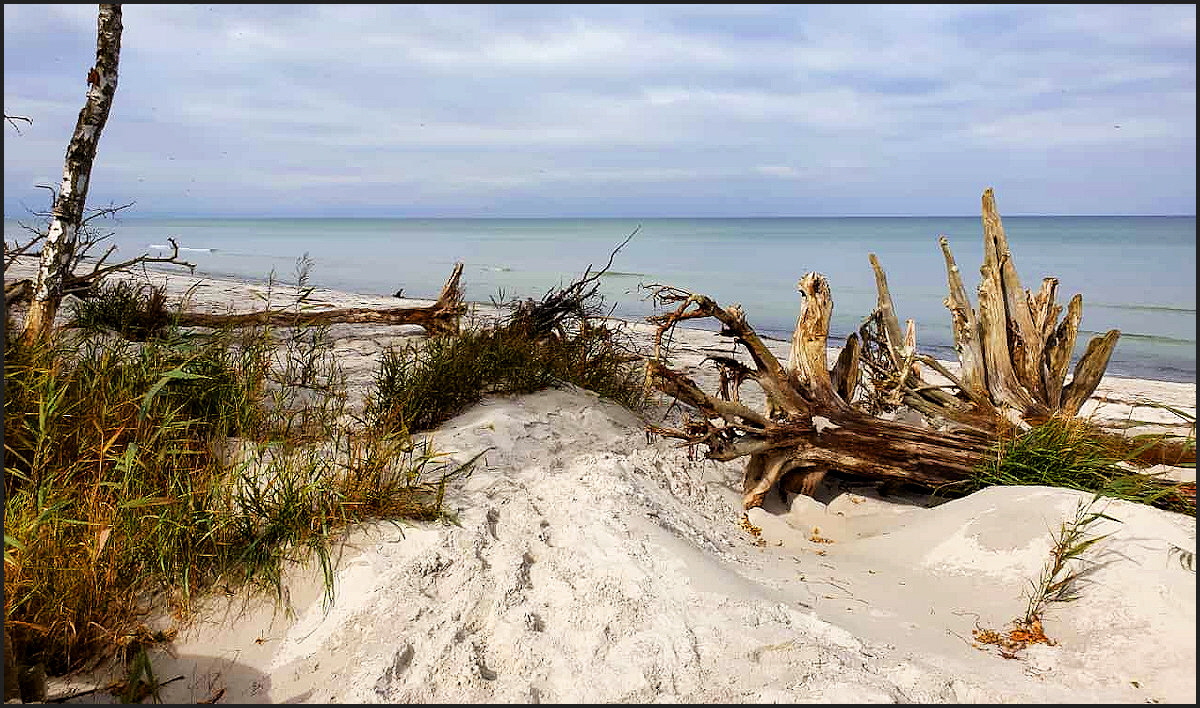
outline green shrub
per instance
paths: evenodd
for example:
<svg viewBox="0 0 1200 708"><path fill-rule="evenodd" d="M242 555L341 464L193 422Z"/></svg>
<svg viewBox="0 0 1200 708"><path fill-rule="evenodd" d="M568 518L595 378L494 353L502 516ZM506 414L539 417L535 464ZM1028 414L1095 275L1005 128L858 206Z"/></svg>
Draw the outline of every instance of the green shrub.
<svg viewBox="0 0 1200 708"><path fill-rule="evenodd" d="M165 289L146 283L138 283L128 280L100 281L91 295L83 299L72 299L67 306L69 323L73 326L93 331L111 330L125 338L142 341L161 333L173 323L173 313L167 308Z"/></svg>
<svg viewBox="0 0 1200 708"><path fill-rule="evenodd" d="M575 384L635 409L645 404L647 396L639 372L615 344L606 329L597 329L571 337L534 337L521 328L500 326L466 331L391 350L383 354L367 410L372 423L387 429L428 430L446 421L490 394L514 394L529 393L562 383Z"/></svg>

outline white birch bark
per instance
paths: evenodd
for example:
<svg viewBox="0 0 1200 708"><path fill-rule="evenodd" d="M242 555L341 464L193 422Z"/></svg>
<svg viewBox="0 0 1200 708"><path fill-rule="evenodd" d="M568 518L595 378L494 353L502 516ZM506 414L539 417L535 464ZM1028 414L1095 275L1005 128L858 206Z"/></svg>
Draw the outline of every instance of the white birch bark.
<svg viewBox="0 0 1200 708"><path fill-rule="evenodd" d="M67 149L62 181L55 199L23 335L26 343L45 338L49 334L63 296L63 285L72 262L83 217L92 166L96 155L100 135L108 118L117 84L122 21L121 4L100 4L98 14L97 51L95 64L87 75L89 86L86 99Z"/></svg>

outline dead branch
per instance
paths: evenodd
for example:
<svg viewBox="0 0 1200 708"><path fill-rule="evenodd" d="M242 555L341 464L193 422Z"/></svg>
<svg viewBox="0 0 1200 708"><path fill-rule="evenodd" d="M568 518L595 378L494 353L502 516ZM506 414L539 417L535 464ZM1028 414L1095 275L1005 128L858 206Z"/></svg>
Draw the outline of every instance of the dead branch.
<svg viewBox="0 0 1200 708"><path fill-rule="evenodd" d="M285 309L270 309L256 312L236 314L215 314L192 312L182 312L177 317L177 323L182 326L195 326L216 328L266 324L278 326L313 326L337 323L408 324L421 325L429 334L451 334L459 332L460 318L467 311L460 282L463 268L463 263L456 263L435 304L427 307L407 307L378 309L366 308L348 308L309 312L301 312Z"/></svg>
<svg viewBox="0 0 1200 708"><path fill-rule="evenodd" d="M64 295L73 295L82 299L90 297L97 283L106 276L115 272L124 272L136 266L150 264L168 264L186 267L193 273L196 265L179 259L178 254L179 247L173 238L167 238L172 247L172 255L163 257L154 257L147 254L105 267L101 267L105 259L115 250L115 246L109 248L104 257L95 263L91 272L81 274L73 273L65 277L62 286ZM5 284L5 302L6 308L29 300L32 294L33 286L33 279L23 279Z"/></svg>
<svg viewBox="0 0 1200 708"><path fill-rule="evenodd" d="M617 253L641 230L639 225L610 253L608 261L602 269L593 272L590 264L582 276L563 287L549 290L540 300L528 299L514 303L504 326L521 329L532 338L537 339L553 335L562 338L568 337L568 331L586 332L591 325L591 320L608 317L613 312L603 310L603 299L598 296L600 278L611 268Z"/></svg>
<svg viewBox="0 0 1200 708"><path fill-rule="evenodd" d="M24 116L18 116L5 114L4 117L6 121L10 124L19 136L21 133L20 127L16 121L21 121L29 125L33 123L32 119Z"/></svg>

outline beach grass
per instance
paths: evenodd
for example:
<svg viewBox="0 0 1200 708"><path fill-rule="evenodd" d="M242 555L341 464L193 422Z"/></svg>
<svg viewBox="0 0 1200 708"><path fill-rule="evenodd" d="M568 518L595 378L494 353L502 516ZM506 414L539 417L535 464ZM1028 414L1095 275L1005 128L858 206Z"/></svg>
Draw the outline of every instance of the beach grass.
<svg viewBox="0 0 1200 708"><path fill-rule="evenodd" d="M470 331L383 352L376 378L374 394L368 404L368 414L378 426L430 430L491 394L527 394L563 383L572 383L635 409L644 403L646 396L642 380L614 348L595 335L568 339L533 340L504 329Z"/></svg>
<svg viewBox="0 0 1200 708"><path fill-rule="evenodd" d="M5 626L22 666L43 665L53 676L80 669L148 637L145 618L166 608L183 618L199 594L221 587L280 592L286 563L315 558L324 570L327 599L332 599L332 564L339 537L353 523L381 519L397 521L448 518L442 504L448 480L468 473L474 461L455 463L401 429L378 431L344 423L345 390L327 339L318 330L258 327L209 332L182 332L170 325L113 333L99 314L88 326L63 331L51 342L26 347L10 325L5 332ZM132 303L154 303L158 295L148 290L111 289L99 292L92 313L124 312Z"/></svg>
<svg viewBox="0 0 1200 708"><path fill-rule="evenodd" d="M1162 443L1161 436L1127 438L1100 430L1088 420L1056 417L1022 432L1001 437L997 442L994 455L974 470L970 478L955 488L956 493L968 493L992 485L1041 485L1081 490L1191 515L1195 514L1194 484L1170 481L1140 472L1134 462L1149 449Z"/></svg>
<svg viewBox="0 0 1200 708"><path fill-rule="evenodd" d="M574 296L573 285L550 293L541 301L519 301L507 304L509 315L496 321L466 328L456 334L388 349L382 354L367 408L367 415L375 426L416 431L432 429L491 394L529 394L555 385L574 384L635 411L643 409L652 397L645 385L639 357L631 354L628 332L604 323L597 324L587 315L602 309L601 297L592 291L571 302L575 309L563 306L564 293Z"/></svg>
<svg viewBox="0 0 1200 708"><path fill-rule="evenodd" d="M73 327L91 331L112 330L127 339L142 341L162 331L172 323L172 313L168 307L165 289L149 283L139 283L132 280L116 279L100 281L88 297L70 300L67 304L68 318Z"/></svg>

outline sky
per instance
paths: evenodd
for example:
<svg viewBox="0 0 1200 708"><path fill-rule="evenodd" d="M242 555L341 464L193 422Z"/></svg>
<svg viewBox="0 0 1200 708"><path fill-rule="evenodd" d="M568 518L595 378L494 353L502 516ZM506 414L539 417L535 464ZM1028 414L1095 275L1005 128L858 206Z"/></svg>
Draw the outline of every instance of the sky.
<svg viewBox="0 0 1200 708"><path fill-rule="evenodd" d="M1196 5L605 5L181 5L125 4L118 87L92 173L88 207L132 204L121 216L504 217L678 217L979 215L981 192L992 187L1001 214L1196 214ZM4 125L4 211L7 219L49 210L49 186L61 182L65 150L84 100L96 45L96 5L4 4L4 111L34 121Z"/></svg>

